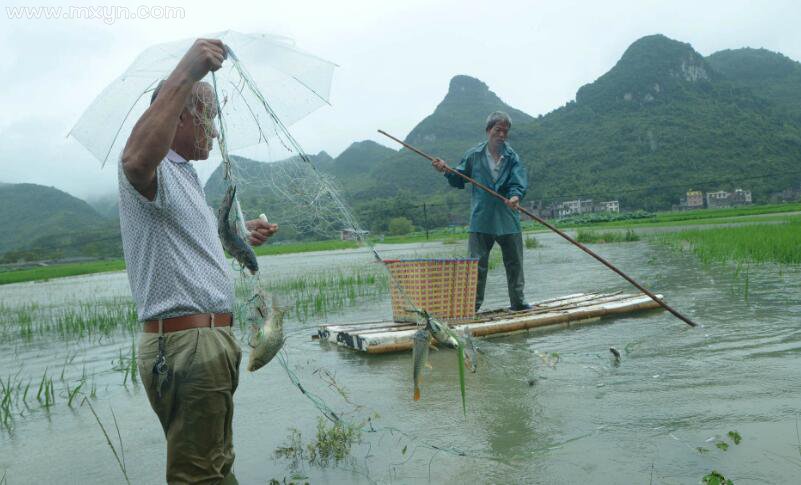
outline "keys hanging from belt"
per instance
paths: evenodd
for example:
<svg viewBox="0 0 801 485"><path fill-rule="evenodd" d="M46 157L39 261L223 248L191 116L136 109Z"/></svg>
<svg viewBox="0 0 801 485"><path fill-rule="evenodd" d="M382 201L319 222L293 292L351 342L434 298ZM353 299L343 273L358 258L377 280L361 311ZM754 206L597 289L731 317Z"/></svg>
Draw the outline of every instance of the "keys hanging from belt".
<svg viewBox="0 0 801 485"><path fill-rule="evenodd" d="M156 391L157 399L161 399L166 388L169 384L170 378L169 368L166 357L165 346L165 338L163 332L163 321L159 320L158 353L153 366L154 381L156 385Z"/></svg>

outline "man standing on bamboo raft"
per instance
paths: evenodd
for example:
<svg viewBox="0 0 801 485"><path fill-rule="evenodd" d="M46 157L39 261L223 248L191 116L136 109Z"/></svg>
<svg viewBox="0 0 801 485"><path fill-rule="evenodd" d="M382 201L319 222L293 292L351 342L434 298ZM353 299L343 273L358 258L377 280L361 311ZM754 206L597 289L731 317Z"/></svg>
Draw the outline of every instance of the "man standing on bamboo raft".
<svg viewBox="0 0 801 485"><path fill-rule="evenodd" d="M233 395L237 387L241 352L233 331L234 285L218 234L215 214L207 204L202 186L191 161L207 159L217 133L214 123L218 105L213 88L200 80L210 72L220 68L226 56L226 48L220 40L199 39L190 48L167 79L157 86L152 95L150 106L138 120L126 144L119 167L119 213L124 254L132 294L143 329L139 344L138 367L150 404L160 420L167 442L166 479L169 484L237 484L232 472L234 457L232 433ZM255 220L247 222L251 245L260 245L278 229L276 225Z"/></svg>
<svg viewBox="0 0 801 485"><path fill-rule="evenodd" d="M485 127L487 140L468 150L455 170L491 188L509 200L505 204L482 189L472 186L468 250L470 258L478 258L478 279L476 297L476 312L481 306L484 299L490 252L496 241L501 248L507 279L508 292L512 311L531 309L524 296L523 245L518 207L527 190L527 175L518 155L506 141L511 127L511 117L504 112L496 111L488 116ZM446 171L447 166L443 160L436 159L431 163L435 169L444 173L450 185L461 190L465 187L465 181L457 175Z"/></svg>

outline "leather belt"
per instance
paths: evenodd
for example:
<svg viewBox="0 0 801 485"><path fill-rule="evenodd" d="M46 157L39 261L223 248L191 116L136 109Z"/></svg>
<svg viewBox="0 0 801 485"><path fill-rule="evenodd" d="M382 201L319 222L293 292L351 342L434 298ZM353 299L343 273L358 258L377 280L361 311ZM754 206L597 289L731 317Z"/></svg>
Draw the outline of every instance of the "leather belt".
<svg viewBox="0 0 801 485"><path fill-rule="evenodd" d="M233 315L230 313L206 313L202 314L195 314L172 318L163 319L163 332L166 333L180 331L194 328L211 327L224 327L231 326L233 322ZM143 326L143 331L147 333L158 333L159 329L159 320L147 320Z"/></svg>

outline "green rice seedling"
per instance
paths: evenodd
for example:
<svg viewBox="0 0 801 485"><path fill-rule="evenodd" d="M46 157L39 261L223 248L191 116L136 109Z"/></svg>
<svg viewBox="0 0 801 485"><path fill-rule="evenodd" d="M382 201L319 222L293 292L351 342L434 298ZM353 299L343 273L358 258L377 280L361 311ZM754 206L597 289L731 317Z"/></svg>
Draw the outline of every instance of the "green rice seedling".
<svg viewBox="0 0 801 485"><path fill-rule="evenodd" d="M604 231L604 232L580 229L577 234L576 239L578 242L585 243L596 243L600 244L607 243L632 242L640 240L640 236L631 229L627 229L625 232L615 231Z"/></svg>
<svg viewBox="0 0 801 485"><path fill-rule="evenodd" d="M138 372L136 352L136 344L134 340L131 346L131 353L129 361L130 372L131 378L132 383L138 383Z"/></svg>
<svg viewBox="0 0 801 485"><path fill-rule="evenodd" d="M11 431L12 410L11 409L13 392L13 388L11 380L11 376L10 375L5 383L0 377L0 397L3 397L0 401L0 423L7 431Z"/></svg>
<svg viewBox="0 0 801 485"><path fill-rule="evenodd" d="M37 395L37 399L41 404L42 400L42 396L45 391L46 391L47 381L47 369L46 367L38 388Z"/></svg>
<svg viewBox="0 0 801 485"><path fill-rule="evenodd" d="M68 405L71 409L73 407L72 404L74 400L77 396L81 389L84 384L82 380L74 389L70 390L69 385L68 383L67 385L68 401Z"/></svg>
<svg viewBox="0 0 801 485"><path fill-rule="evenodd" d="M528 235L525 239L525 247L528 249L533 249L541 247L541 245L534 235Z"/></svg>
<svg viewBox="0 0 801 485"><path fill-rule="evenodd" d="M84 398L81 404L86 403L89 407L97 422L121 470L126 482L130 485L130 482L124 461L120 459L120 457L106 430L99 417L92 406L90 401ZM120 442L120 448L123 449L120 432L112 409L112 413Z"/></svg>
<svg viewBox="0 0 801 485"><path fill-rule="evenodd" d="M794 265L801 264L801 253L798 249L801 245L801 218L786 218L783 223L773 224L751 224L746 226L726 227L719 227L703 230L687 230L653 236L654 240L678 251L688 251L693 253L705 264L716 262L730 262L742 264L755 264L774 263L784 265Z"/></svg>

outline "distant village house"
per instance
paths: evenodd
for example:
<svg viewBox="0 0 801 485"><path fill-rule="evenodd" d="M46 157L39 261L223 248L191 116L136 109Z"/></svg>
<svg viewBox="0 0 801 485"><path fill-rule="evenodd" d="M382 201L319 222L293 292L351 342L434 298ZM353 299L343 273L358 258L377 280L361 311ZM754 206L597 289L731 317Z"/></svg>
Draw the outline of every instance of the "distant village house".
<svg viewBox="0 0 801 485"><path fill-rule="evenodd" d="M686 197L682 197L678 206L673 206L674 210L690 210L708 208L724 208L752 204L752 195L750 191L737 188L732 192L724 191L704 192L690 189L686 194Z"/></svg>

